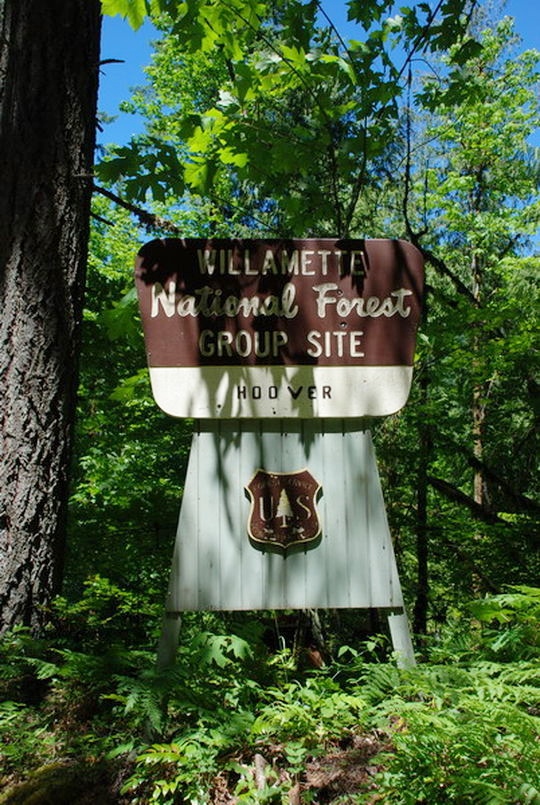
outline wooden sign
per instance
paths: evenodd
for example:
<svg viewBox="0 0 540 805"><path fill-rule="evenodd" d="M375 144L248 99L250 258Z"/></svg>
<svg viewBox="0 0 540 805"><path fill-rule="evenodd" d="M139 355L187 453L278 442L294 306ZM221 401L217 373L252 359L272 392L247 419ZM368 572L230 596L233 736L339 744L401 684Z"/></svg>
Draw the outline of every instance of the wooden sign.
<svg viewBox="0 0 540 805"><path fill-rule="evenodd" d="M362 607L402 607L403 602L370 432L362 430L358 422L328 421L323 428L317 420L289 420L289 422L241 420L201 420L196 423L184 489L167 604L168 611ZM293 544L302 532L314 537L305 544ZM266 477L258 469L263 461ZM301 467L309 467L309 472L297 472Z"/></svg>
<svg viewBox="0 0 540 805"><path fill-rule="evenodd" d="M199 420L195 426L173 556L159 656L161 666L174 662L182 612L192 610L230 610L338 608L383 608L394 613L389 619L394 647L408 665L415 661L403 605L403 599L370 432L359 421L329 420L323 423L316 420L242 420ZM314 539L293 544L301 534L309 534Z"/></svg>
<svg viewBox="0 0 540 805"><path fill-rule="evenodd" d="M172 416L202 418L333 418L390 415L406 403L411 383L416 331L420 316L423 281L422 255L411 245L401 240L240 240L166 239L152 241L140 250L136 264L136 277L153 393L159 406Z"/></svg>

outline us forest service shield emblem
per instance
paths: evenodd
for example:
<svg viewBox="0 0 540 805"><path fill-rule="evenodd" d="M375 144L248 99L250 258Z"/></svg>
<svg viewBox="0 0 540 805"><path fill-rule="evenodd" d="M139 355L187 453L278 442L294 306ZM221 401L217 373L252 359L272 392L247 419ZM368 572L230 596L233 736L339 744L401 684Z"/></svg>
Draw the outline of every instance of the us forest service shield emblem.
<svg viewBox="0 0 540 805"><path fill-rule="evenodd" d="M293 546L313 546L321 535L321 525L316 507L316 499L322 487L307 469L289 473L279 472L268 472L259 468L245 488L250 497L251 507L248 523L248 534L253 543L258 547L263 549L285 551Z"/></svg>

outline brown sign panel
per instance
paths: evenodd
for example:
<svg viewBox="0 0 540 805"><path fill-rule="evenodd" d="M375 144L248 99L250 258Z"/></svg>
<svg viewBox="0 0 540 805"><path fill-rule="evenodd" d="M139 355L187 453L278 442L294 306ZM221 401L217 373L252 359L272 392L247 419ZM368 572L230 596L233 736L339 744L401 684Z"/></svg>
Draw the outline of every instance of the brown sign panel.
<svg viewBox="0 0 540 805"><path fill-rule="evenodd" d="M136 264L136 278L153 389L158 404L172 415L201 417L344 416L383 415L399 409L406 400L410 384L417 326L420 316L424 266L419 252L410 244L397 240L241 240L165 239L150 242L140 250Z"/></svg>
<svg viewBox="0 0 540 805"><path fill-rule="evenodd" d="M269 472L259 469L245 488L250 497L251 505L248 526L248 533L253 543L264 549L285 551L293 546L301 545L306 548L317 541L321 533L321 526L316 508L316 496L320 489L320 485L307 469L289 473L277 472Z"/></svg>

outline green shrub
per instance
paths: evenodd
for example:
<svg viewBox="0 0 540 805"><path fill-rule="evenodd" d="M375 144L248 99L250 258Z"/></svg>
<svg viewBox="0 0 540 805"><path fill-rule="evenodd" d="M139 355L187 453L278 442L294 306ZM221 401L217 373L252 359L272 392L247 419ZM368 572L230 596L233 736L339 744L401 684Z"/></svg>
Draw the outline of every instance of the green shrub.
<svg viewBox="0 0 540 805"><path fill-rule="evenodd" d="M488 805L503 805L520 802L540 802L540 754L538 721L511 704L493 704L463 694L454 707L437 707L434 702L395 702L384 707L392 723L391 733L394 750L386 757L387 767L379 782L379 790L387 802L397 805L415 805L419 803L484 803Z"/></svg>
<svg viewBox="0 0 540 805"><path fill-rule="evenodd" d="M495 596L489 596L469 604L474 617L481 623L480 638L483 651L499 660L529 659L540 656L540 588L521 586L508 587L508 592Z"/></svg>

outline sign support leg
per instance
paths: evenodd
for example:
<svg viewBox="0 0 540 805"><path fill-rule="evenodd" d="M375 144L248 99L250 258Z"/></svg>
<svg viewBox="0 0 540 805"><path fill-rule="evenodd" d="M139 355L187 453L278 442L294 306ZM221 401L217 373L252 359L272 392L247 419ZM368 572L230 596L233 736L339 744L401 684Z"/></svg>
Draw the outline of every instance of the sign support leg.
<svg viewBox="0 0 540 805"><path fill-rule="evenodd" d="M404 611L401 613L393 613L388 616L388 623L397 664L399 668L408 668L416 666L415 656L406 613Z"/></svg>
<svg viewBox="0 0 540 805"><path fill-rule="evenodd" d="M157 666L160 670L174 665L179 639L179 634L181 626L181 616L179 612L166 612L163 619L161 633L157 653Z"/></svg>

